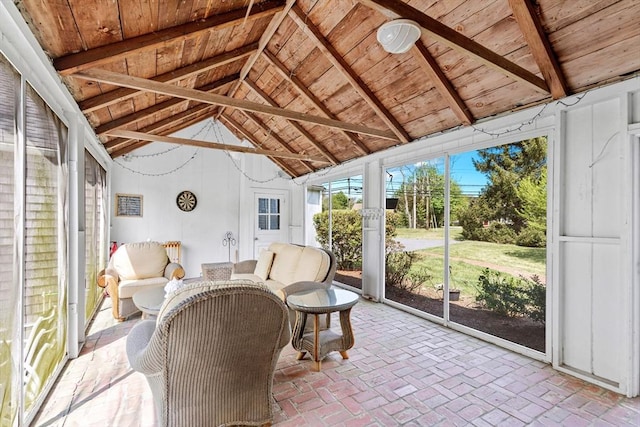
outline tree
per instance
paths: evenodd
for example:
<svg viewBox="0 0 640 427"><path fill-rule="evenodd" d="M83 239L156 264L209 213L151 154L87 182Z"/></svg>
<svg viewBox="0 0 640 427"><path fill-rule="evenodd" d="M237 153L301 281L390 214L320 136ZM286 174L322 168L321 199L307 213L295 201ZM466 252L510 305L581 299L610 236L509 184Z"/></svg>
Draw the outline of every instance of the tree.
<svg viewBox="0 0 640 427"><path fill-rule="evenodd" d="M478 160L472 160L476 170L486 174L488 183L479 196L462 214L463 236L480 240L493 240L487 232L480 229L483 223L502 223L518 235L531 223L546 227L546 150L547 142L546 137L538 137L511 144L478 150ZM540 196L545 200L544 204L540 205Z"/></svg>
<svg viewBox="0 0 640 427"><path fill-rule="evenodd" d="M348 209L350 208L349 204L349 200L347 196L341 191L333 194L331 199L333 204L331 205L332 209ZM328 198L329 197L325 197L323 201L323 210L329 210Z"/></svg>
<svg viewBox="0 0 640 427"><path fill-rule="evenodd" d="M395 193L404 209L404 218L406 218L404 225L425 228L437 227L444 225L444 212L445 200L444 196L445 176L435 165L426 163L416 168L411 175L405 181L403 173L403 184ZM451 215L453 220L457 219L457 214L467 202L463 195L460 187L453 179L450 183L450 197ZM409 208L410 205L415 207L412 213Z"/></svg>

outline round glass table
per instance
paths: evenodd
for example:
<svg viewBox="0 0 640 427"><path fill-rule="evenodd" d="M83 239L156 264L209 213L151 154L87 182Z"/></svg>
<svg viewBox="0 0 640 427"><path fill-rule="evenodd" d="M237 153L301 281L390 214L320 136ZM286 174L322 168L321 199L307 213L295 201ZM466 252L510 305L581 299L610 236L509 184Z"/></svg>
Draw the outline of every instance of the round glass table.
<svg viewBox="0 0 640 427"><path fill-rule="evenodd" d="M133 302L138 309L142 312L142 318L145 319L151 317L157 316L162 305L165 299L165 292L164 287L157 287L140 290L132 296Z"/></svg>
<svg viewBox="0 0 640 427"><path fill-rule="evenodd" d="M297 360L302 360L308 351L311 355L315 364L314 369L320 372L322 359L329 353L333 351L339 351L343 359L348 359L347 350L353 347L354 338L350 320L350 310L358 301L359 297L356 293L342 289L317 289L293 294L287 297L287 305L296 312L296 319L292 339L292 345L298 352ZM329 329L329 318L331 312L339 312L341 331L341 335ZM313 315L313 333L305 330L306 322L308 315ZM327 313L327 324L324 330L320 324L320 316Z"/></svg>

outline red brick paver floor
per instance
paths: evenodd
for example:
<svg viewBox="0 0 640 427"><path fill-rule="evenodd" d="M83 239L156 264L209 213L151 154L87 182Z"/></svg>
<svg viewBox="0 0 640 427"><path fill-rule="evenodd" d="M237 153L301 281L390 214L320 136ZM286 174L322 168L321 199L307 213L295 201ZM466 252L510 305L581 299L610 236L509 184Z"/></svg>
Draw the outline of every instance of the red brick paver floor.
<svg viewBox="0 0 640 427"><path fill-rule="evenodd" d="M296 351L289 345L282 351L274 381L274 426L463 426L519 426L523 425L546 426L636 426L640 425L640 398L630 399L553 370L550 366L438 325L385 305L362 300L351 311L356 344L345 361L336 352L323 360L321 372L313 372L310 360L296 361ZM155 418L150 390L143 375L132 371L127 361L125 350L126 335L140 317L119 324L112 319L109 301L105 301L92 326L80 357L69 362L33 424L37 426L155 426Z"/></svg>

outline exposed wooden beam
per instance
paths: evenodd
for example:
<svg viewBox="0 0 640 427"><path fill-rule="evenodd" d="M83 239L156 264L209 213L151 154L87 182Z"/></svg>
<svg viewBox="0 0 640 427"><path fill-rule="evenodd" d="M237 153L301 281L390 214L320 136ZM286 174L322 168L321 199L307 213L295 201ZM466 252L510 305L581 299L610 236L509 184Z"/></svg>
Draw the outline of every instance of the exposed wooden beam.
<svg viewBox="0 0 640 427"><path fill-rule="evenodd" d="M256 51L257 42L207 59L163 74L152 78L155 82L172 83L195 75L204 73L214 68L228 64L243 58ZM85 114L131 98L139 94L140 91L128 88L118 88L109 92L79 102L79 107Z"/></svg>
<svg viewBox="0 0 640 427"><path fill-rule="evenodd" d="M245 20L252 21L263 17L272 15L282 10L285 2L278 0L268 0L252 7L247 17L248 8L243 8L204 19L195 21L110 44L54 59L54 66L61 75L66 75L102 65L125 57L134 53L146 50L155 49L196 36L200 33L214 29L222 29L244 24Z"/></svg>
<svg viewBox="0 0 640 427"><path fill-rule="evenodd" d="M189 119L181 121L169 130L166 130L160 133L162 135L168 135L190 126L203 120L211 113L205 111ZM151 143L150 141L142 141L135 139L126 139L130 143L125 146L111 152L112 157L115 158L128 153Z"/></svg>
<svg viewBox="0 0 640 427"><path fill-rule="evenodd" d="M247 118L266 133L267 139L271 138L282 146L286 150L291 153L295 153L294 149L276 133L271 131L271 129L261 120L253 114L246 112L242 112ZM307 162L303 161L302 162L305 168L310 172L314 172L315 170L312 165Z"/></svg>
<svg viewBox="0 0 640 427"><path fill-rule="evenodd" d="M161 142L199 147L203 148L230 151L251 154L266 155L266 156L307 161L326 164L326 160L322 158L293 153L270 150L257 149L233 145L217 142L204 141L177 137L149 134L141 132L125 130L114 130L109 133L112 136L157 142Z"/></svg>
<svg viewBox="0 0 640 427"><path fill-rule="evenodd" d="M338 159L321 145L307 130L298 123L294 121L289 121L290 124L313 146L333 165L340 163ZM251 89L255 93L265 102L269 105L276 107L278 106L274 99L267 94L252 81L246 78L245 82Z"/></svg>
<svg viewBox="0 0 640 427"><path fill-rule="evenodd" d="M139 130L142 132L162 134L164 132L171 133L178 129L183 122L189 120L195 116L199 116L206 113L212 113L215 109L215 107L208 104L199 104L194 107L151 124ZM119 139L105 142L104 146L108 150L112 149L115 147L131 141Z"/></svg>
<svg viewBox="0 0 640 427"><path fill-rule="evenodd" d="M240 78L235 86L231 88L227 94L227 96L233 97L246 77L247 77L250 71L260 56L261 52L264 51L273 36L278 29L290 10L296 2L296 0L287 0L285 5L282 11L274 16L260 38L258 48L254 55L249 58L241 70ZM218 117L224 113L225 107L221 107L218 113Z"/></svg>
<svg viewBox="0 0 640 427"><path fill-rule="evenodd" d="M474 120L473 116L470 111L443 72L435 60L422 42L418 40L412 49L412 53L419 63L421 67L440 94L445 100L458 118L463 124L470 125Z"/></svg>
<svg viewBox="0 0 640 427"><path fill-rule="evenodd" d="M308 20L300 7L295 5L288 14L313 42L316 46L332 64L335 68L339 70L358 93L397 137L400 142L405 143L410 141L410 137L400 124L353 70L336 50L326 39L319 29L309 20Z"/></svg>
<svg viewBox="0 0 640 427"><path fill-rule="evenodd" d="M190 101L177 98L173 98L144 109L108 122L96 127L95 134L102 135L112 130L128 126L146 118L154 114L162 112L179 105L189 103ZM239 74L235 74L196 89L206 92L211 92L221 88L235 81L239 76Z"/></svg>
<svg viewBox="0 0 640 427"><path fill-rule="evenodd" d="M256 147L263 148L262 144L259 143L242 125L232 118L227 114L224 114L219 116L221 121L226 122L227 125L235 129L245 139ZM300 175L283 161L281 159L267 156L271 160L276 164L291 177L296 177Z"/></svg>
<svg viewBox="0 0 640 427"><path fill-rule="evenodd" d="M104 70L93 69L77 73L75 77L132 88L195 101L234 108L264 114L278 116L293 120L312 123L332 128L343 129L348 131L370 135L392 140L398 140L392 132L373 129L368 127L310 115L291 111L284 109L210 93L204 93L194 89L181 87L169 84Z"/></svg>
<svg viewBox="0 0 640 427"><path fill-rule="evenodd" d="M551 90L552 98L557 99L567 96L569 92L568 86L565 78L555 54L542 27L540 20L530 0L509 0L509 4L518 23L525 39L540 70Z"/></svg>
<svg viewBox="0 0 640 427"><path fill-rule="evenodd" d="M507 75L517 80L528 84L540 91L549 93L549 89L545 81L532 73L463 35L400 0L357 0L361 3L378 11L391 19L402 18L413 20L421 26L423 35L429 36L455 50L464 52L482 63Z"/></svg>
<svg viewBox="0 0 640 427"><path fill-rule="evenodd" d="M337 120L337 117L304 85L298 77L291 73L281 61L269 51L265 49L264 56L275 68L281 75L285 79L297 89L300 94L326 117L332 119ZM363 155L371 154L371 150L354 134L343 130L338 130L344 135L354 144L356 149Z"/></svg>

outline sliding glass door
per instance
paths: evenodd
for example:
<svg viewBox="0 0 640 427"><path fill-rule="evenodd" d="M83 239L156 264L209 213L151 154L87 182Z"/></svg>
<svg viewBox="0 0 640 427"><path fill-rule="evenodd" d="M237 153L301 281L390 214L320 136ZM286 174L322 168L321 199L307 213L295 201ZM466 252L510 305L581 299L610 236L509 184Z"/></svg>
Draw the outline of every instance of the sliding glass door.
<svg viewBox="0 0 640 427"><path fill-rule="evenodd" d="M454 322L541 352L545 352L546 272L546 224L547 188L546 183L547 139L541 137L508 144L413 163L387 169L387 198L397 199L397 205L385 215L387 228L385 276L385 298L450 322Z"/></svg>
<svg viewBox="0 0 640 427"><path fill-rule="evenodd" d="M0 269L0 421L0 425L27 425L65 358L67 322L66 303L67 273L66 182L66 128L35 91L14 71L9 63L0 57L0 171Z"/></svg>

